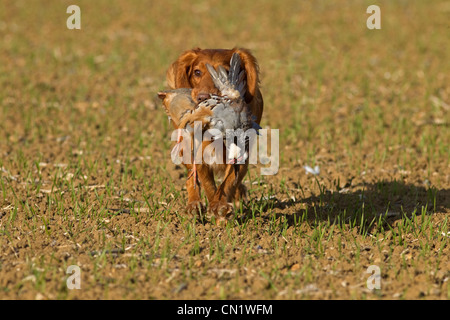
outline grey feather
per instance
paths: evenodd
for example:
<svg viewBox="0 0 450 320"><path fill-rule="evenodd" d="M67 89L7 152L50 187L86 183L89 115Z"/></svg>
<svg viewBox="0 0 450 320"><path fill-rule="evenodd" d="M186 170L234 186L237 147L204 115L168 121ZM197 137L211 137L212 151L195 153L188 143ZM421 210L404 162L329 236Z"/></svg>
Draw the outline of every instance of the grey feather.
<svg viewBox="0 0 450 320"><path fill-rule="evenodd" d="M228 76L228 80L231 86L235 89L239 91L241 97L245 96L245 91L246 83L244 79L245 77L245 70L241 70L241 60L239 54L235 53L234 53L230 61L230 70Z"/></svg>

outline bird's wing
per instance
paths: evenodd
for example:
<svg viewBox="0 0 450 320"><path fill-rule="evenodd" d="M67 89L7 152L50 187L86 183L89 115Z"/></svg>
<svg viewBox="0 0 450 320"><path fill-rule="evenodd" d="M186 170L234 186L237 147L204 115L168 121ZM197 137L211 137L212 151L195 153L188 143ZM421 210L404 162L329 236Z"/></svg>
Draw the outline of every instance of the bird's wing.
<svg viewBox="0 0 450 320"><path fill-rule="evenodd" d="M232 57L230 61L230 69L228 75L228 80L230 84L234 89L238 91L241 97L244 97L245 93L246 84L245 77L245 70L241 70L241 61L240 57L238 53L233 53Z"/></svg>
<svg viewBox="0 0 450 320"><path fill-rule="evenodd" d="M214 67L213 68L210 64L206 64L206 66L217 89L221 92L225 90L230 85L226 82L228 82L228 78L225 70L225 76L223 72L217 72Z"/></svg>
<svg viewBox="0 0 450 320"><path fill-rule="evenodd" d="M230 61L230 69L228 73L223 66L219 66L216 72L215 68L208 64L206 66L216 87L220 91L222 96L226 96L232 99L242 98L245 94L246 83L245 78L245 70L241 70L241 59L238 53L234 53Z"/></svg>

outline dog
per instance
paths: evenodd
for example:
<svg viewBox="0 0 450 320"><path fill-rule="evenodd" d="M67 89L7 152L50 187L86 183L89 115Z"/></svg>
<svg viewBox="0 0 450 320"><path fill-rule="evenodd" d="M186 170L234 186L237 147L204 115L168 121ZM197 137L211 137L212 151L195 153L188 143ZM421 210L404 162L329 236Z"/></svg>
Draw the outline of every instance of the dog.
<svg viewBox="0 0 450 320"><path fill-rule="evenodd" d="M260 89L260 79L258 62L249 50L244 48L222 49L204 49L196 48L183 52L170 66L166 75L167 84L172 89L191 88L191 98L196 104L209 99L210 94L219 94L219 90L215 86L206 66L208 64L216 68L223 66L227 71L233 53L238 53L241 59L241 66L245 71L246 88L245 101L249 106L256 122L260 124L263 112L263 99ZM236 177L226 174L223 181L218 188L215 183L215 175L223 175L230 170L230 164L217 164L209 165L205 163L197 164L196 170L198 175L198 183L195 176L190 175L186 183L188 195L188 201L186 209L188 213L202 217L206 210L201 199L201 187L205 190L209 205L209 212L214 215L217 221L228 220L233 212L232 201L238 206L240 198L246 200L247 194L246 189L242 182L248 170L248 161L244 164L240 165ZM205 148L210 142L204 141L201 148ZM192 170L192 164L185 164L188 170Z"/></svg>

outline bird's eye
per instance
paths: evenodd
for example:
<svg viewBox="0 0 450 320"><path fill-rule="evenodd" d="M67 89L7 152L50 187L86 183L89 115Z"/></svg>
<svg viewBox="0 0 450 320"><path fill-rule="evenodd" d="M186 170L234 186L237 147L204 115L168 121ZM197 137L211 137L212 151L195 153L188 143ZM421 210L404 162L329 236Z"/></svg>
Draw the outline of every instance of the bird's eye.
<svg viewBox="0 0 450 320"><path fill-rule="evenodd" d="M195 70L194 71L194 75L198 77L200 77L202 74L201 70L197 70L199 69Z"/></svg>

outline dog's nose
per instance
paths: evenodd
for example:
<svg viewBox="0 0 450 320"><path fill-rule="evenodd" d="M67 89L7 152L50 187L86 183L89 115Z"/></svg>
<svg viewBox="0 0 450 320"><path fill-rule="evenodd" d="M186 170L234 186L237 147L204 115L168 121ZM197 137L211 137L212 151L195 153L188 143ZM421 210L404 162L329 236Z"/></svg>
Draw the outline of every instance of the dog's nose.
<svg viewBox="0 0 450 320"><path fill-rule="evenodd" d="M198 94L197 98L197 102L199 103L206 100L210 98L210 95L207 93L201 93L199 94Z"/></svg>

